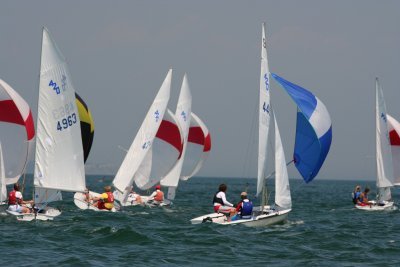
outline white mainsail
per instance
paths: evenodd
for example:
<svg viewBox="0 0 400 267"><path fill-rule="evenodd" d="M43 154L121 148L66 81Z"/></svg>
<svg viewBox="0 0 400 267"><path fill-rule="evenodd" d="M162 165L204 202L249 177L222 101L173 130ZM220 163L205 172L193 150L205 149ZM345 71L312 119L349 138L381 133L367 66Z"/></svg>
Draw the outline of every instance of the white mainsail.
<svg viewBox="0 0 400 267"><path fill-rule="evenodd" d="M265 174L270 172L266 168L268 139L270 124L270 85L269 81L270 75L268 64L267 52L266 45L267 42L265 32L265 23L263 23L262 26L261 59L261 67L259 99L259 134L258 157L258 163L257 186L257 197L264 188Z"/></svg>
<svg viewBox="0 0 400 267"><path fill-rule="evenodd" d="M6 201L7 197L7 190L6 185L5 172L3 156L2 147L0 142L0 204L5 201Z"/></svg>
<svg viewBox="0 0 400 267"><path fill-rule="evenodd" d="M391 150L387 122L387 117L386 106L383 95L382 89L379 83L378 78L376 78L376 152L377 174L377 186L379 189L379 200L390 200L391 196L390 187L392 187L393 175L393 166Z"/></svg>
<svg viewBox="0 0 400 267"><path fill-rule="evenodd" d="M83 192L85 189L85 179L83 153L79 116L75 98L75 93L65 59L56 45L46 28L43 28L41 62L39 89L37 132L35 160L34 183L37 190L34 198L41 199L50 193L42 189L53 189L74 192L79 191ZM47 199L40 202L50 202ZM57 191L51 190L52 193Z"/></svg>
<svg viewBox="0 0 400 267"><path fill-rule="evenodd" d="M152 145L154 139L159 128L166 110L170 95L171 80L172 74L172 70L169 70L166 77L153 102L142 124L129 149L113 181L114 187L122 193L132 185L134 176Z"/></svg>
<svg viewBox="0 0 400 267"><path fill-rule="evenodd" d="M283 148L279 130L275 115L273 117L275 124L275 202L278 206L286 209L290 209L292 205L288 175L286 161Z"/></svg>
<svg viewBox="0 0 400 267"><path fill-rule="evenodd" d="M179 126L182 132L183 136L183 148L182 153L176 164L173 168L161 181L161 185L168 187L168 191L167 198L173 200L175 196L176 189L178 185L185 156L185 151L186 149L189 130L191 118L191 110L192 98L186 74L185 73L183 80L177 105L175 116L177 118Z"/></svg>
<svg viewBox="0 0 400 267"><path fill-rule="evenodd" d="M185 154L185 159L180 179L185 181L189 179L195 175L201 168L204 162L207 158L210 152L211 146L211 139L210 134L208 129L204 123L197 115L192 112L191 117L190 126Z"/></svg>

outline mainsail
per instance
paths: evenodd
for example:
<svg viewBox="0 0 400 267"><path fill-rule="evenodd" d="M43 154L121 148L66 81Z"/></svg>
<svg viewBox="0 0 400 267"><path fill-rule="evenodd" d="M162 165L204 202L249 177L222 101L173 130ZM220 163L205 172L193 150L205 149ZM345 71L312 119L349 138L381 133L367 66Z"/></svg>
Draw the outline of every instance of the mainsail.
<svg viewBox="0 0 400 267"><path fill-rule="evenodd" d="M175 199L175 194L179 181L181 173L186 150L191 118L191 110L192 98L186 74L185 73L183 80L175 114L175 116L177 119L178 123L183 135L183 148L182 153L180 157L175 165L172 169L161 181L161 185L168 187L168 191L167 198L171 200Z"/></svg>
<svg viewBox="0 0 400 267"><path fill-rule="evenodd" d="M393 165L391 149L387 121L387 116L385 100L384 99L382 89L379 83L378 78L376 78L376 152L377 174L377 186L379 189L379 200L390 200L391 196L390 187L394 185L392 183L393 179Z"/></svg>
<svg viewBox="0 0 400 267"><path fill-rule="evenodd" d="M85 180L83 152L78 110L76 104L75 97L75 93L65 59L56 45L46 28L43 28L42 46L38 108L37 132L34 179L36 203L47 203L52 192L58 192L55 190L69 191L74 192L78 191L83 192L85 189Z"/></svg>
<svg viewBox="0 0 400 267"><path fill-rule="evenodd" d="M12 184L17 182L20 176L24 173L34 141L35 132L31 109L24 99L9 85L4 81L0 79L0 139L2 142L5 153L3 158L6 184Z"/></svg>
<svg viewBox="0 0 400 267"><path fill-rule="evenodd" d="M259 98L259 118L258 159L257 189L256 195L258 196L264 188L265 178L265 174L271 172L267 168L266 163L267 159L268 143L267 141L269 137L271 115L270 117L270 73L268 64L267 49L266 50L267 43L265 31L265 22L262 25L261 60L261 73L260 77Z"/></svg>
<svg viewBox="0 0 400 267"><path fill-rule="evenodd" d="M171 84L172 70L169 70L167 75L152 104L148 112L125 157L113 181L113 184L121 193L130 188L133 183L134 176L145 158L153 143L155 137L160 126L167 108L168 100L169 102Z"/></svg>
<svg viewBox="0 0 400 267"><path fill-rule="evenodd" d="M332 139L332 128L331 119L327 109L321 100L307 90L280 77L272 72L274 78L285 90L291 97L297 105L298 109L297 116L296 135L294 153L293 160L294 158L295 165L306 183L310 182L318 173L329 151Z"/></svg>

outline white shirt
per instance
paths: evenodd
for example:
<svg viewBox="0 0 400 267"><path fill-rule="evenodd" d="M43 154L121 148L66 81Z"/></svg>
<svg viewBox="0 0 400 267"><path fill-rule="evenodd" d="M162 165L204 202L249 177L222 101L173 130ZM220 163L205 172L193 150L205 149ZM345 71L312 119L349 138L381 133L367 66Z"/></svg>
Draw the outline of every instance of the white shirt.
<svg viewBox="0 0 400 267"><path fill-rule="evenodd" d="M220 191L221 192L218 192L216 196L217 198L221 198L225 206L228 206L233 207L233 204L229 202L226 200L226 196L224 192ZM214 203L214 205L221 205L218 203Z"/></svg>
<svg viewBox="0 0 400 267"><path fill-rule="evenodd" d="M20 191L16 191L15 195L16 197L16 199L22 199L23 197L21 192Z"/></svg>

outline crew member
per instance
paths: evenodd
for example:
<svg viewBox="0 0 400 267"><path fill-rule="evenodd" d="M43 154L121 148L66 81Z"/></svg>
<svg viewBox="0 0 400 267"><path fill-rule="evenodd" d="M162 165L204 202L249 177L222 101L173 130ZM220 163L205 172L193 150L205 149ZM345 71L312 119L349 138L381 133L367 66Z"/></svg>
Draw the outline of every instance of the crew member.
<svg viewBox="0 0 400 267"><path fill-rule="evenodd" d="M105 192L101 194L101 195L97 197L93 197L94 204L92 204L100 209L112 210L112 209L114 206L114 197L111 191L111 186L105 186L104 189Z"/></svg>

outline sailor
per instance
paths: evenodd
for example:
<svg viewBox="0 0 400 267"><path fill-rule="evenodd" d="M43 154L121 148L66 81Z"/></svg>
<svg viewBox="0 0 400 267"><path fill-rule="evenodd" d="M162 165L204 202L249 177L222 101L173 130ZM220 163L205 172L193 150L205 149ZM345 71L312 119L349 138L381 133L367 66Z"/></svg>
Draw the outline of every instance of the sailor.
<svg viewBox="0 0 400 267"><path fill-rule="evenodd" d="M237 211L234 207L233 209L233 204L226 200L226 194L227 186L224 184L220 184L219 187L218 191L214 196L213 201L214 211L217 213L222 213L232 215Z"/></svg>
<svg viewBox="0 0 400 267"><path fill-rule="evenodd" d="M15 212L24 213L31 213L30 209L25 206L22 206L22 204L29 204L33 205L33 200L25 201L23 199L22 193L20 192L20 188L18 183L15 183L12 191L10 193L9 191L8 200L8 210Z"/></svg>
<svg viewBox="0 0 400 267"><path fill-rule="evenodd" d="M240 196L241 196L241 201L237 204L236 209L237 214L231 218L232 221L240 219L250 219L252 216L253 205L251 201L247 198L247 192L242 192Z"/></svg>
<svg viewBox="0 0 400 267"><path fill-rule="evenodd" d="M98 202L94 202L94 206L98 207L98 209L102 209L111 210L114 206L114 197L111 191L111 186L105 186L104 189L105 192L101 194L101 195L97 197L93 197L93 201L97 201Z"/></svg>
<svg viewBox="0 0 400 267"><path fill-rule="evenodd" d="M358 184L355 188L355 189L352 194L353 203L356 204L358 203L360 198L361 192L361 188Z"/></svg>
<svg viewBox="0 0 400 267"><path fill-rule="evenodd" d="M128 202L132 204L136 203L138 204L142 204L142 200L140 195L133 190L133 186L131 190L131 191L128 196L127 201Z"/></svg>
<svg viewBox="0 0 400 267"><path fill-rule="evenodd" d="M358 203L357 204L361 206L371 205L371 203L369 203L368 196L368 194L370 190L369 188L365 188L364 192L361 193L359 199Z"/></svg>
<svg viewBox="0 0 400 267"><path fill-rule="evenodd" d="M92 195L91 197L90 192L88 188L85 188L84 194L85 198L85 201L88 203L90 203L92 199Z"/></svg>
<svg viewBox="0 0 400 267"><path fill-rule="evenodd" d="M163 203L164 199L164 194L161 190L161 186L159 185L158 185L154 188L156 189L149 197L148 202L151 201L156 204L160 204Z"/></svg>

